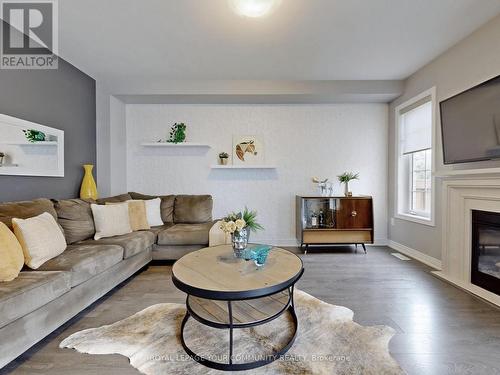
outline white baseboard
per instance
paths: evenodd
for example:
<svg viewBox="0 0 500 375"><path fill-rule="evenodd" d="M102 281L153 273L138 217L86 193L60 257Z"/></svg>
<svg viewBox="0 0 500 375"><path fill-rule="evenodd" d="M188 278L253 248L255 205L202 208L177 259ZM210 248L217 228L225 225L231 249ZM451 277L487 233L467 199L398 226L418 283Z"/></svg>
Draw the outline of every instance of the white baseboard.
<svg viewBox="0 0 500 375"><path fill-rule="evenodd" d="M388 240L388 246L393 249L431 267L438 270L442 270L442 264L441 260L435 258L416 250L391 240Z"/></svg>
<svg viewBox="0 0 500 375"><path fill-rule="evenodd" d="M488 291L473 284L469 282L462 282L464 281L454 279L439 271L431 271L435 276L447 282L451 283L464 290L485 300L497 306L500 306L500 297L494 293Z"/></svg>

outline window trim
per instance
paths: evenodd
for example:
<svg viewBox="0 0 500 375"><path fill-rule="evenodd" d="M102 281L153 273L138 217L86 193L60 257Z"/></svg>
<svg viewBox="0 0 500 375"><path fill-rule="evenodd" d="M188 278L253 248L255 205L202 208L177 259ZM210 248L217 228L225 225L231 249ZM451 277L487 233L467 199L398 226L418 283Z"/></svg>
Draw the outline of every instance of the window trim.
<svg viewBox="0 0 500 375"><path fill-rule="evenodd" d="M435 175L436 167L436 127L437 115L436 86L424 91L399 105L395 108L395 136L394 140L395 144L395 161L394 166L395 170L394 191L394 216L395 218L434 227L435 223L436 183ZM432 113L432 130L431 150L432 154L431 159L431 194L430 217L424 217L403 212L400 208L404 204L400 200L400 193L399 189L401 162L401 144L400 140L401 118L401 112L410 107L415 105L427 97L431 97Z"/></svg>

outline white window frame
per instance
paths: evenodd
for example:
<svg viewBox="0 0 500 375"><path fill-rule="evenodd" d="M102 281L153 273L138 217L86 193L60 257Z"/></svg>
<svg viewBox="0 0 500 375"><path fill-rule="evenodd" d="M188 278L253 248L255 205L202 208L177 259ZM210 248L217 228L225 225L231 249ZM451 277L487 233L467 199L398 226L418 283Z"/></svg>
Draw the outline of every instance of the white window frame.
<svg viewBox="0 0 500 375"><path fill-rule="evenodd" d="M395 167L394 206L395 210L394 215L395 218L408 221L430 226L435 226L435 198L436 182L435 178L436 162L436 126L437 114L436 91L436 87L433 87L406 101L395 108L395 160ZM422 100L427 97L431 97L432 115L432 138L431 145L432 149L431 164L431 194L430 217L415 215L403 212L403 202L401 202L399 188L402 175L401 171L403 167L402 164L400 135L401 123L401 117L400 113L406 108Z"/></svg>

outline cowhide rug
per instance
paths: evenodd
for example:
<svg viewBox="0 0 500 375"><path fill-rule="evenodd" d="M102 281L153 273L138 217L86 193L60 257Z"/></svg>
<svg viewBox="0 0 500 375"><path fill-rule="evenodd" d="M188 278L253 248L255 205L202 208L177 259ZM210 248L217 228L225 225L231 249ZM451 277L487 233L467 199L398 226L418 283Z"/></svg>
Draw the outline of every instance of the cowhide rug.
<svg viewBox="0 0 500 375"><path fill-rule="evenodd" d="M365 327L353 322L353 312L345 307L330 305L304 292L296 290L295 302L299 325L296 342L284 357L264 367L240 373L263 374L371 374L375 375L404 373L397 363L389 354L388 343L394 334L394 330L386 326ZM75 333L61 342L60 348L73 348L82 353L97 354L120 354L128 357L132 366L145 374L222 374L223 372L212 370L196 362L187 356L181 345L179 336L181 322L185 313L185 306L181 304L164 303L151 306L125 319L110 325L85 330ZM289 314L285 314L279 318L262 326L246 329L235 329L235 352L236 360L243 358L252 360L254 355L267 354L280 347L287 339L292 327ZM197 354L207 356L220 361L227 359L228 347L228 331L207 327L191 318L186 325L185 336L188 344Z"/></svg>

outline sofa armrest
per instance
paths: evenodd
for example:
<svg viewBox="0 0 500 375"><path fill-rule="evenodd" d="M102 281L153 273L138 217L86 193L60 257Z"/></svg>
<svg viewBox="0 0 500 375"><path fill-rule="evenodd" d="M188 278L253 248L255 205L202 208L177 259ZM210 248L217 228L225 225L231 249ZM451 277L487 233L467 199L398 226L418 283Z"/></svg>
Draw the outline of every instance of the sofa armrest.
<svg viewBox="0 0 500 375"><path fill-rule="evenodd" d="M215 246L219 245L230 244L231 242L231 236L220 229L221 220L216 220L212 226L209 232L209 246Z"/></svg>

